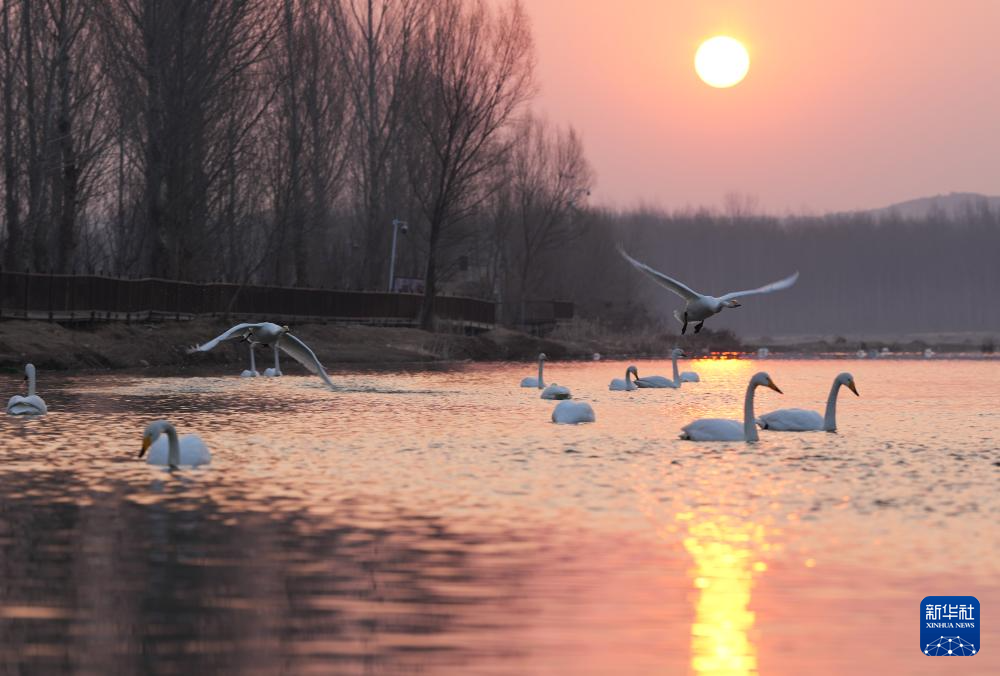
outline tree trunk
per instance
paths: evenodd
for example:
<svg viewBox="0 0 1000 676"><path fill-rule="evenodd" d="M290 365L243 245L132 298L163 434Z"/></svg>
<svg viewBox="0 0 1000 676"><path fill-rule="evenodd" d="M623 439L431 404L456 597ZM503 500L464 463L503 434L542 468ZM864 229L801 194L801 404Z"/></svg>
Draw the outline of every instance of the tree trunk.
<svg viewBox="0 0 1000 676"><path fill-rule="evenodd" d="M24 265L20 258L21 253L22 239L18 199L17 180L18 171L14 144L16 121L13 98L14 80L13 52L11 42L9 11L10 3L0 0L2 4L2 43L4 66L2 89L3 93L4 125L4 153L3 157L4 173L5 217L7 232L6 247L4 253L4 264L9 269L19 269Z"/></svg>

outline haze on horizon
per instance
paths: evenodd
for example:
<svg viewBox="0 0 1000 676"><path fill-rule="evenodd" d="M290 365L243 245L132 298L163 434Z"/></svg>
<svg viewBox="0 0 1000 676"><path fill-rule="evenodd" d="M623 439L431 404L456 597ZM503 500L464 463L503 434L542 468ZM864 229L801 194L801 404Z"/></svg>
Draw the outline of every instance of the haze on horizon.
<svg viewBox="0 0 1000 676"><path fill-rule="evenodd" d="M535 35L540 93L536 107L557 123L574 125L581 134L597 176L593 202L626 208L645 205L669 209L720 205L727 192L756 196L761 209L776 213L816 213L875 208L914 198L956 192L1000 193L1000 90L992 84L996 78L995 29L1000 23L1000 3L987 0L909 2L889 0L873 3L856 0L825 4L783 0L697 2L630 0L610 5L603 0L578 0L571 9L550 0L525 0ZM729 89L714 89L701 82L693 70L693 56L700 42L719 33L737 38L750 50L751 66L745 81Z"/></svg>

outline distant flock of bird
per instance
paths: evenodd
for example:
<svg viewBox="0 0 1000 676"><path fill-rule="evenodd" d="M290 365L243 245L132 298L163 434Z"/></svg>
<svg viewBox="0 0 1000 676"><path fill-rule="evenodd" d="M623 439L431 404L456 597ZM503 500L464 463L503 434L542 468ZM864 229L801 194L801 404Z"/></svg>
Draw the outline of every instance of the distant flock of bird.
<svg viewBox="0 0 1000 676"><path fill-rule="evenodd" d="M719 419L698 419L683 427L679 438L696 441L758 441L757 428L778 431L836 431L836 396L843 385L858 395L853 377L847 372L836 376L828 397L825 414L795 408L781 409L755 418L753 405L755 389L762 386L781 392L767 373L759 372L752 377L746 390L743 420ZM285 326L269 322L238 324L210 341L189 349L189 353L210 351L221 343L235 341L248 342L250 350L250 368L242 372L242 377L258 377L253 350L256 345L271 347L274 353L274 366L265 370L264 376L281 377L279 349L295 359L332 389L336 389L314 352ZM741 307L738 298L786 289L795 283L799 273L752 290L728 293L718 297L699 294L686 285L632 258L619 245L619 252L630 264L685 300L684 311L675 313L685 334L689 323L696 322L694 333L700 332L705 320L727 308ZM198 436L179 437L173 425L164 420L157 420L145 428L139 457L147 456L148 463L173 467L202 465L210 462L211 454ZM559 400L552 414L552 421L561 424L595 422L596 415L588 403L573 400L569 388L553 383L547 386L544 381L545 353L539 355L537 377L525 377L520 387L541 389L541 399ZM671 351L673 377L655 376L640 376L634 364L627 367L624 379L614 378L609 385L610 391L632 391L645 388L680 388L682 383L701 381L696 372L679 372L677 359L685 354L677 347ZM7 413L13 415L44 415L48 410L44 401L36 392L36 371L32 363L25 366L25 379L28 384L27 396L13 395L7 406Z"/></svg>

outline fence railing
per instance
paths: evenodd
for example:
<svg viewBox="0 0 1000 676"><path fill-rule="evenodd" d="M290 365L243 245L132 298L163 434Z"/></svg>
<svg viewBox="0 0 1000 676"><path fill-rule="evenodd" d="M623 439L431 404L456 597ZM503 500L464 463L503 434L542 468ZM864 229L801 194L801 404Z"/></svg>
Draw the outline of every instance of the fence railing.
<svg viewBox="0 0 1000 676"><path fill-rule="evenodd" d="M248 315L276 320L283 318L313 318L350 323L413 325L417 319L423 298L418 294L331 290L318 288L272 287L223 283L193 283L155 278L126 279L96 275L73 275L0 271L0 318L47 319L53 321L135 320L153 318L189 319L196 316L229 315ZM496 305L491 301L457 296L438 296L435 300L435 316L439 319L473 328L491 329L496 323Z"/></svg>

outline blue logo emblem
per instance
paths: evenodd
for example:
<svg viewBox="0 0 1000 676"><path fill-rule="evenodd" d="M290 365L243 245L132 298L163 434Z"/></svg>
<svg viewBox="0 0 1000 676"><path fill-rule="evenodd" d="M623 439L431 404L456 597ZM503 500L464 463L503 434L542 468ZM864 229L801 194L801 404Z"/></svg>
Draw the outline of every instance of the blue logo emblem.
<svg viewBox="0 0 1000 676"><path fill-rule="evenodd" d="M927 596L920 602L920 646L923 653L928 656L975 656L981 648L980 643L981 605L974 596Z"/></svg>

